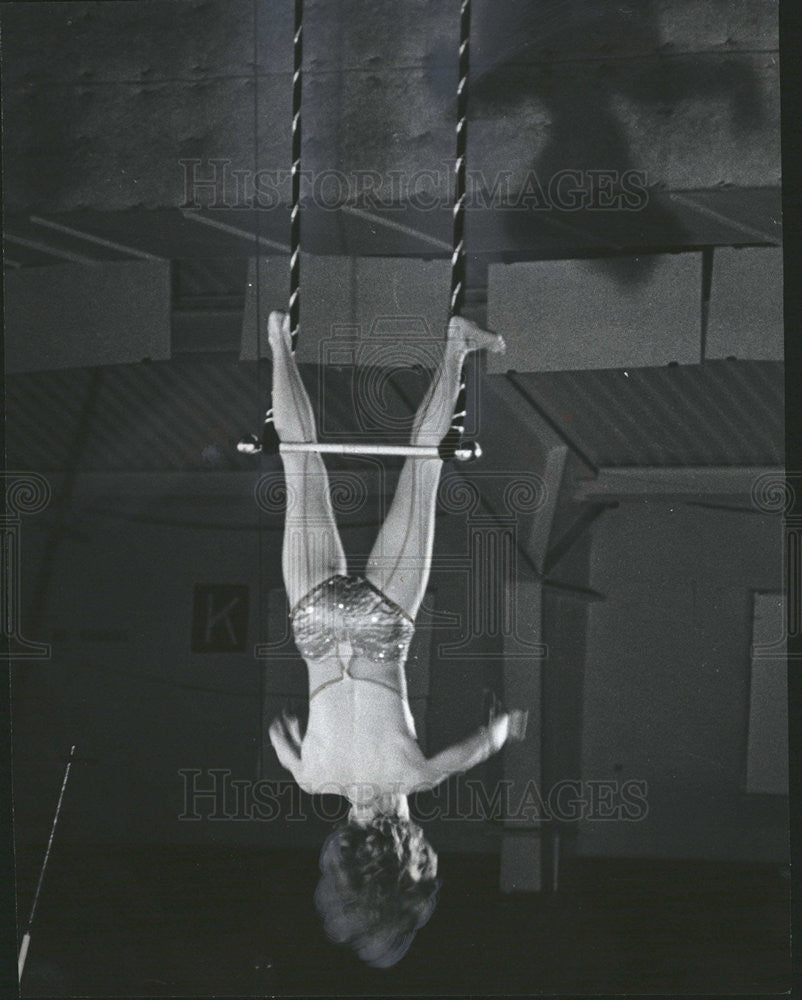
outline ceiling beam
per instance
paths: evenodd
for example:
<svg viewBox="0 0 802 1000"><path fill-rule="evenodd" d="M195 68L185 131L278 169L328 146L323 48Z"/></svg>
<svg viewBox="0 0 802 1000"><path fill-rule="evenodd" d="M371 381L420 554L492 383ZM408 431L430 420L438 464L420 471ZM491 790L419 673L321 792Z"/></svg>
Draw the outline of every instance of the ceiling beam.
<svg viewBox="0 0 802 1000"><path fill-rule="evenodd" d="M565 445L559 445L550 449L547 454L543 477L545 490L545 497L543 505L532 517L528 536L521 540L523 545L536 564L541 577L549 574L546 567L556 514L562 493L568 450Z"/></svg>
<svg viewBox="0 0 802 1000"><path fill-rule="evenodd" d="M545 452L551 449L567 443L542 416L538 409L532 407L529 397L524 395L519 385L513 383L512 378L516 373L509 371L504 374L484 374L484 383L503 405L511 418L520 423L522 431L530 432ZM522 398L526 406L521 406Z"/></svg>
<svg viewBox="0 0 802 1000"><path fill-rule="evenodd" d="M74 263L97 265L101 263L97 258L93 258L61 248L55 247L49 244L6 232L3 236L5 240L46 254L64 259Z"/></svg>
<svg viewBox="0 0 802 1000"><path fill-rule="evenodd" d="M263 247L284 253L290 253L290 247L286 244L275 241L247 229L242 229L213 218L205 214L201 214L200 210L181 209L182 216L187 220L208 226L249 241Z"/></svg>
<svg viewBox="0 0 802 1000"><path fill-rule="evenodd" d="M160 261L166 259L157 255L127 246L100 236L38 216L32 215L30 220L33 224L51 229L69 236L92 243L139 258Z"/></svg>
<svg viewBox="0 0 802 1000"><path fill-rule="evenodd" d="M752 239L756 239L760 242L774 245L778 244L778 236L767 232L762 229L744 223L698 202L684 193L674 192L669 192L668 197L671 202L682 205L703 216L730 227Z"/></svg>
<svg viewBox="0 0 802 1000"><path fill-rule="evenodd" d="M505 375L498 377L487 376L488 382L514 411L520 411L520 401L527 405L526 423L531 424L537 437L546 450L562 445L567 446L591 472L596 473L597 467L591 456L587 454L559 424L551 418L539 404L534 395L522 383L516 371L508 371Z"/></svg>
<svg viewBox="0 0 802 1000"><path fill-rule="evenodd" d="M703 495L744 496L749 497L761 477L774 476L782 478L785 471L779 467L732 466L678 467L633 467L601 468L595 478L580 483L574 494L574 500L581 502L589 500L600 501L650 497L675 497L683 499Z"/></svg>
<svg viewBox="0 0 802 1000"><path fill-rule="evenodd" d="M575 545L601 514L616 504L600 503L589 503L583 507L571 525L565 532L551 547L546 555L543 565L544 574L549 575Z"/></svg>
<svg viewBox="0 0 802 1000"><path fill-rule="evenodd" d="M345 213L369 222L373 224L378 224L384 227L413 237L449 253L453 250L452 245L441 239L430 235L420 230L351 205L341 205L340 210Z"/></svg>
<svg viewBox="0 0 802 1000"><path fill-rule="evenodd" d="M563 596L570 597L590 602L600 602L606 600L606 595L590 588L572 584L563 583L559 581L551 580L543 580L542 585L543 589L555 592Z"/></svg>

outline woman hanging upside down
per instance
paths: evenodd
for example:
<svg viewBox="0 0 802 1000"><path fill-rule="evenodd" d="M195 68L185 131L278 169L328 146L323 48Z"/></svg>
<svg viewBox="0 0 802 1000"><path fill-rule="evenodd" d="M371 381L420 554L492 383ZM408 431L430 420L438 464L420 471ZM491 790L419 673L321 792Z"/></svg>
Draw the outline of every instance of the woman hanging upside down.
<svg viewBox="0 0 802 1000"><path fill-rule="evenodd" d="M320 453L284 453L283 460L288 496L282 562L295 642L308 667L310 700L307 730L302 739L298 720L286 713L272 723L269 736L280 761L307 793L338 792L352 804L346 825L330 834L320 854L321 879L314 898L329 938L352 947L369 965L390 967L405 954L416 932L428 919L435 908L437 857L409 815L408 794L436 786L455 773L465 771L499 750L508 739L522 738L526 721L524 712L500 713L470 738L427 759L420 750L408 701L404 665L414 630L414 621L427 586L433 549L436 494L443 461L438 458L406 458L391 509L370 554L364 576L349 575L331 504L327 474ZM451 319L442 362L413 422L411 444L436 447L449 430L466 355L475 350L503 351L504 341L463 318ZM317 441L313 411L292 352L288 316L274 311L269 317L269 340L273 355L273 419L281 442L307 443Z"/></svg>

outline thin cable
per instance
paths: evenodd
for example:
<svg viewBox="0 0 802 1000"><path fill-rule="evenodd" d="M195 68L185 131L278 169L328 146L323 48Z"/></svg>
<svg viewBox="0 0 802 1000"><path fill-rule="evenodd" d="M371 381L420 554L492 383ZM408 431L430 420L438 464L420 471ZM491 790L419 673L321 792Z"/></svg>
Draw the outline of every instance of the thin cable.
<svg viewBox="0 0 802 1000"><path fill-rule="evenodd" d="M254 261L256 359L257 388L260 389L261 371L258 362L260 355L261 321L260 280L260 247L262 242L260 233L261 219L256 191L254 187L253 210L255 214ZM253 164L254 184L258 174L259 101L258 96L259 87L258 66L259 55L258 44L258 0L253 0L252 8L253 32L252 58L253 64Z"/></svg>
<svg viewBox="0 0 802 1000"><path fill-rule="evenodd" d="M38 880L30 913L25 931L22 940L18 958L18 978L21 982L31 939L31 930L52 848L55 833L63 802L65 792L76 749L75 745L71 747L70 756L65 771L45 853Z"/></svg>
<svg viewBox="0 0 802 1000"><path fill-rule="evenodd" d="M259 361L261 354L262 321L260 288L261 284L260 250L261 244L260 232L261 218L258 202L254 191L255 232L254 282L255 286L255 326L257 399L263 399L262 384L263 368ZM258 176L259 160L259 109L258 92L259 88L258 9L258 0L253 0L253 45L252 49L254 102L253 109L253 148L254 182ZM262 593L264 551L263 528L264 513L260 510L258 514L258 543L257 556L259 608L263 609L267 606ZM264 751L264 731L262 725L257 740L258 750L256 764L257 779L261 779L262 775ZM265 687L264 666L259 669L258 683L259 687L259 708L260 718L265 706Z"/></svg>

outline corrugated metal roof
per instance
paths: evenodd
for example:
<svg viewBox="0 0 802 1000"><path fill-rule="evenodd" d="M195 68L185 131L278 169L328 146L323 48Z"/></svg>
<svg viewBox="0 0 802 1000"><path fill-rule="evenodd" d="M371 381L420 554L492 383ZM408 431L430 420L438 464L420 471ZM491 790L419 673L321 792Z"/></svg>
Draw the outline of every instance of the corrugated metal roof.
<svg viewBox="0 0 802 1000"><path fill-rule="evenodd" d="M546 373L518 373L513 376L521 389L578 450L591 458L595 466L716 466L776 464L784 463L784 366L779 362L722 360L697 365L621 370L605 370Z"/></svg>
<svg viewBox="0 0 802 1000"><path fill-rule="evenodd" d="M19 374L7 377L7 467L46 471L158 471L251 469L254 460L237 453L234 446L241 434L258 429L269 398L270 364L198 356L154 363ZM779 362L713 361L701 365L609 371L553 372L487 376L517 382L523 422L530 401L596 467L614 466L775 465L784 462L784 366ZM318 368L303 366L324 434L342 435L359 426L350 370L327 369L323 383ZM404 436L405 421L425 382L413 373L404 373L384 399L400 423L393 440ZM482 420L493 422L492 394L488 394ZM519 441L510 442L510 462ZM321 414L320 399L325 397L325 415ZM375 437L390 437L378 428Z"/></svg>
<svg viewBox="0 0 802 1000"><path fill-rule="evenodd" d="M246 432L259 431L270 393L271 367L269 362L239 362L219 357L192 356L160 362L8 375L6 405L8 468L50 471L143 471L252 469L254 459L238 454L234 444ZM325 413L316 405L322 432L339 433L357 426L350 373L327 369L324 383L319 382L320 370L315 366L301 366L312 398L318 400L325 389ZM404 426L409 407L406 394L388 393L385 400Z"/></svg>

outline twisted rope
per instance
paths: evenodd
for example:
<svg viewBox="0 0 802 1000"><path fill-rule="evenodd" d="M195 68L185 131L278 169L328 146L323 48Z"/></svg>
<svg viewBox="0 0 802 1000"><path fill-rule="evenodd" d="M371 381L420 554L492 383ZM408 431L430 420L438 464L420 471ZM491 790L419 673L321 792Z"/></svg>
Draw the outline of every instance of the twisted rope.
<svg viewBox="0 0 802 1000"><path fill-rule="evenodd" d="M468 87L470 44L471 0L462 0L460 12L460 34L457 103L455 178L455 199L453 207L453 231L451 265L451 287L449 319L460 314L464 300L466 276L465 230ZM303 42L303 0L295 0L292 139L290 265L290 293L289 304L291 347L295 352L299 330L300 248L301 220L300 211L302 134L301 129ZM463 367L458 395L449 431L441 444L441 454L452 456L460 450L460 457L467 457L470 451L475 458L481 451L475 443L466 450L460 448L467 408L467 391ZM272 407L266 414L261 440L252 434L240 440L239 450L250 453L262 451L277 452L279 444L275 430Z"/></svg>
<svg viewBox="0 0 802 1000"><path fill-rule="evenodd" d="M291 180L292 188L291 195L290 270L290 291L289 306L291 341L293 352L296 347L299 329L300 251L301 220L300 207L301 177L302 118L303 13L303 0L295 0L294 33L293 51L294 57L293 80L292 157Z"/></svg>
<svg viewBox="0 0 802 1000"><path fill-rule="evenodd" d="M291 196L290 231L290 285L289 306L291 349L294 354L297 347L300 311L300 282L301 192L302 108L303 26L303 0L295 0L294 15L293 54ZM262 451L275 452L279 443L274 424L272 405L266 412L260 440L253 434L241 440L238 449L250 453Z"/></svg>
<svg viewBox="0 0 802 1000"><path fill-rule="evenodd" d="M462 0L460 14L460 33L457 104L455 179L455 199L453 207L453 248L451 260L451 293L449 319L460 314L464 301L466 273L465 233L467 125L468 101L468 79L470 63L470 42L471 0ZM456 448L465 429L464 421L467 411L467 391L464 366L460 378L460 387L450 428L445 440L448 446Z"/></svg>
<svg viewBox="0 0 802 1000"><path fill-rule="evenodd" d="M467 122L471 7L470 0L462 0L460 20L459 75L457 94L456 152L455 169L455 200L453 208L453 249L451 261L451 289L450 318L460 313L464 299L466 266L464 233L465 229Z"/></svg>

